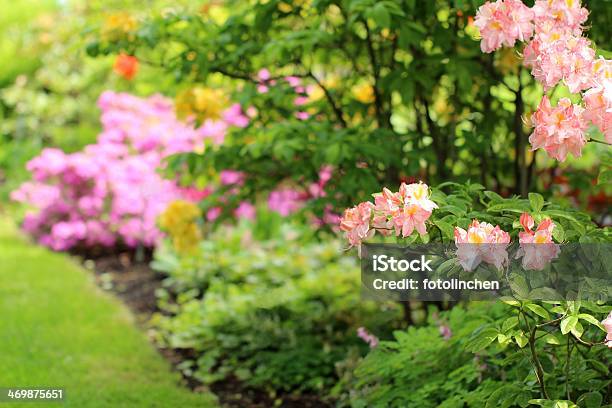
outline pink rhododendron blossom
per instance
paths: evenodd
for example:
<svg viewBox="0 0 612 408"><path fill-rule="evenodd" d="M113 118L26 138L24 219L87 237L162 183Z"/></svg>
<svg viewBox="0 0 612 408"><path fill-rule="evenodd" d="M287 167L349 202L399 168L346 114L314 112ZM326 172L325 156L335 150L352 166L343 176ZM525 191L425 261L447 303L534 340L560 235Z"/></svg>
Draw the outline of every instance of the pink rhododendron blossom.
<svg viewBox="0 0 612 408"><path fill-rule="evenodd" d="M378 345L379 341L379 339L374 335L370 333L369 333L367 329L363 327L359 327L357 331L357 336L370 346L370 348L374 348Z"/></svg>
<svg viewBox="0 0 612 408"><path fill-rule="evenodd" d="M294 213L303 207L305 199L304 194L296 190L288 188L283 188L270 192L268 199L268 205L269 209L278 213L283 216L287 216Z"/></svg>
<svg viewBox="0 0 612 408"><path fill-rule="evenodd" d="M244 113L240 104L236 103L237 104L233 104L227 109L222 114L224 122L231 126L242 128L246 127L249 123L249 119Z"/></svg>
<svg viewBox="0 0 612 408"><path fill-rule="evenodd" d="M374 195L374 204L369 202L363 203L352 209L346 210L341 222L341 229L345 232L351 246L359 245L363 239L371 237L377 231L383 235L390 235L394 231L396 235L406 237L412 234L415 229L421 236L427 233L425 223L437 205L429 197L429 189L427 185L422 183L416 183L408 184L402 183L398 192L394 193L385 187L380 194ZM360 214L365 217L366 212L368 221L367 230L363 224L356 224L356 216Z"/></svg>
<svg viewBox="0 0 612 408"><path fill-rule="evenodd" d="M222 185L241 185L244 183L245 175L242 171L226 170L222 170L219 175L219 180Z"/></svg>
<svg viewBox="0 0 612 408"><path fill-rule="evenodd" d="M220 207L212 207L207 211L206 216L207 221L213 222L219 218L221 216L222 212L222 208Z"/></svg>
<svg viewBox="0 0 612 408"><path fill-rule="evenodd" d="M306 112L302 111L297 111L299 112L295 112L295 117L299 120L303 121L308 119L310 118L310 114Z"/></svg>
<svg viewBox="0 0 612 408"><path fill-rule="evenodd" d="M45 149L26 166L32 173L33 181L24 183L10 195L12 199L29 204L35 209L25 216L23 228L42 244L57 250L64 250L79 246L111 246L116 244L154 246L162 236L157 227L157 217L169 203L178 199L199 200L210 192L181 188L173 181L163 179L158 171L163 165L163 159L172 154L191 151L212 135L179 120L176 116L172 101L158 95L142 98L123 93L104 92L97 101L101 111L102 130L95 144L89 145L79 152L67 154L57 149ZM221 125L215 132L216 136L223 136L230 125L222 120L213 122Z"/></svg>
<svg viewBox="0 0 612 408"><path fill-rule="evenodd" d="M454 232L457 249L457 257L462 267L468 271L474 270L482 261L492 265L499 269L507 265L508 261L507 247L510 242L510 236L498 226L494 226L488 223L474 220L469 226L467 231L457 226Z"/></svg>
<svg viewBox="0 0 612 408"><path fill-rule="evenodd" d="M556 107L552 107L547 96L544 96L532 118L532 122L534 126L534 130L529 139L532 146L532 151L542 147L546 151L548 155L560 161L564 161L568 153L572 153L576 157L580 157L582 149L586 142L585 133L587 129L588 125L584 119L583 114L584 109L577 105L572 104L570 100L566 98L562 98Z"/></svg>
<svg viewBox="0 0 612 408"><path fill-rule="evenodd" d="M479 8L474 21L474 25L479 28L482 37L481 44L481 48L483 52L489 53L499 48L504 45L510 47L514 45L517 40L523 41L531 37L534 29L533 22L533 11L526 6L519 0L498 0L495 2L488 2Z"/></svg>
<svg viewBox="0 0 612 408"><path fill-rule="evenodd" d="M234 212L236 217L250 220L254 220L256 217L256 210L254 206L250 203L246 201L242 201L239 205Z"/></svg>
<svg viewBox="0 0 612 408"><path fill-rule="evenodd" d="M288 76L284 78L287 83L292 87L297 87L301 85L301 80L299 77L293 76Z"/></svg>
<svg viewBox="0 0 612 408"><path fill-rule="evenodd" d="M374 207L372 203L368 202L364 202L350 209L346 209L340 222L340 229L345 232L347 239L351 246L359 246L362 240L372 237L375 233L375 229L370 229L370 222Z"/></svg>
<svg viewBox="0 0 612 408"><path fill-rule="evenodd" d="M588 10L580 5L580 0L536 0L533 8L536 30L537 33L543 30L549 30L566 31L576 35L581 35L582 31L582 24L588 19Z"/></svg>
<svg viewBox="0 0 612 408"><path fill-rule="evenodd" d="M605 340L605 344L610 348L612 348L612 312L610 312L610 313L601 323L604 327L606 331L607 334Z"/></svg>
<svg viewBox="0 0 612 408"><path fill-rule="evenodd" d="M583 95L583 100L585 104L584 118L592 122L604 135L607 142L612 144L612 61L601 58L593 63L594 87L586 91Z"/></svg>
<svg viewBox="0 0 612 408"><path fill-rule="evenodd" d="M269 80L271 76L269 70L265 68L264 68L260 70L257 75L258 79L262 81L267 81Z"/></svg>
<svg viewBox="0 0 612 408"><path fill-rule="evenodd" d="M552 236L552 232L555 226L551 219L545 219L538 225L537 229L533 230L535 223L533 218L527 213L523 213L520 218L520 222L525 231L519 233L519 240L520 246L515 258L522 257L522 265L524 269L531 270L541 270L559 255L559 246L553 242Z"/></svg>

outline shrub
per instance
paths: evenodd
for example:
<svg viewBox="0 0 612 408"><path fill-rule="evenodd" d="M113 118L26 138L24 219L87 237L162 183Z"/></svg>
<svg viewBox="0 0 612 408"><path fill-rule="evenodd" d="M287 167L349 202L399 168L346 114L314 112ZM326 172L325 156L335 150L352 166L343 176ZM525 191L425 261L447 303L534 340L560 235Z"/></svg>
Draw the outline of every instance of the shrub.
<svg viewBox="0 0 612 408"><path fill-rule="evenodd" d="M184 372L206 383L236 377L247 385L264 389L273 393L281 391L300 392L315 391L325 396L338 377L335 365L353 355L362 355L369 346L356 336L359 326L366 326L384 334L398 323L398 308L391 304L385 309L359 300L359 272L354 261L348 258L340 258L340 247L337 241L319 243L309 240L297 229L285 225L279 237L273 240L260 241L252 239L249 234L250 224L237 229L220 229L201 243L197 255L179 256L168 244L157 250L154 266L168 274L165 291L161 295L160 306L165 313L156 317L154 323L158 330L158 339L163 346L189 350L194 359L180 365Z"/></svg>
<svg viewBox="0 0 612 408"><path fill-rule="evenodd" d="M32 173L33 181L25 183L11 195L13 199L34 206L37 210L27 214L22 227L42 244L58 250L80 247L124 245L135 246L153 246L162 236L156 225L156 218L170 202L180 198L194 198L193 190L180 188L176 182L163 179L157 172L163 167L162 160L172 154L194 150L202 145L205 138L222 138L228 126L221 118L221 127L209 122L198 129L176 119L172 102L158 95L143 99L127 94L106 92L98 99L102 114L101 120L103 128L96 144L90 145L80 152L67 154L58 149L46 149L28 163L28 170Z"/></svg>

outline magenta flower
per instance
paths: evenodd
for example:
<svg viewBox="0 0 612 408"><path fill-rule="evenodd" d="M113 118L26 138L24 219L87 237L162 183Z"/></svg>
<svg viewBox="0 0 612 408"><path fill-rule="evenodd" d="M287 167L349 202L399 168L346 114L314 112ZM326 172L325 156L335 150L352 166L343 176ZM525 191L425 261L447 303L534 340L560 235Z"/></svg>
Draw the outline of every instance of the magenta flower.
<svg viewBox="0 0 612 408"><path fill-rule="evenodd" d="M237 218L241 218L250 220L254 220L256 217L256 210L254 206L250 203L246 201L242 201L236 209L234 213Z"/></svg>
<svg viewBox="0 0 612 408"><path fill-rule="evenodd" d="M296 190L286 188L282 188L271 192L268 198L268 205L269 209L276 212L285 217L296 212L303 207L305 198L303 194Z"/></svg>
<svg viewBox="0 0 612 408"><path fill-rule="evenodd" d="M245 178L245 173L240 171L230 170L222 170L219 175L219 180L222 185L243 185Z"/></svg>
<svg viewBox="0 0 612 408"><path fill-rule="evenodd" d="M357 330L357 336L360 338L370 346L370 348L374 348L378 345L379 341L379 339L374 335L370 333L369 333L367 329L363 327L359 327Z"/></svg>

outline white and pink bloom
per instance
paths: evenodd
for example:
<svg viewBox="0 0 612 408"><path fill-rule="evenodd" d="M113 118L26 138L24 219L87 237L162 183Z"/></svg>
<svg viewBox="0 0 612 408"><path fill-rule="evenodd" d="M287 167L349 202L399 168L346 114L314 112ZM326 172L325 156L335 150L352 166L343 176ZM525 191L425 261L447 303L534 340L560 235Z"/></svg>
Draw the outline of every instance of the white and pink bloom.
<svg viewBox="0 0 612 408"><path fill-rule="evenodd" d="M612 312L610 312L610 313L601 323L604 327L607 334L606 336L605 343L609 348L612 348Z"/></svg>
<svg viewBox="0 0 612 408"><path fill-rule="evenodd" d="M383 235L390 235L394 231L397 236L407 237L415 231L422 235L427 234L425 222L429 219L433 210L438 207L430 198L429 187L423 183L416 183L408 184L402 183L397 194L386 188L380 193L374 195L374 203L366 202L350 210L346 210L341 222L341 228L346 234L351 246L359 245L363 239L371 237L377 231ZM363 214L367 213L368 222L366 230L364 222L360 223L360 231L353 231L356 226L354 217L357 209ZM345 219L349 223L344 223Z"/></svg>
<svg viewBox="0 0 612 408"><path fill-rule="evenodd" d="M543 270L553 259L557 258L559 251L559 246L553 242L552 233L555 226L554 222L548 218L542 221L534 231L535 221L528 213L523 213L520 218L520 222L525 231L519 233L519 240L520 246L516 256L517 259L522 257L522 265L524 269L531 270Z"/></svg>
<svg viewBox="0 0 612 408"><path fill-rule="evenodd" d="M472 271L482 262L493 265L498 269L505 267L508 263L508 258L507 247L510 242L510 236L498 226L476 220L473 220L469 226L467 231L459 227L455 227L455 243L457 247L456 255L462 267L467 271Z"/></svg>
<svg viewBox="0 0 612 408"><path fill-rule="evenodd" d="M370 238L374 235L375 230L370 228L371 217L373 213L374 205L369 202L364 202L350 209L346 209L340 222L340 229L345 232L347 238L351 246L359 246L364 239Z"/></svg>
<svg viewBox="0 0 612 408"><path fill-rule="evenodd" d="M547 96L544 96L538 107L537 111L532 115L532 123L535 129L529 138L533 150L541 148L545 150L548 155L560 161L564 161L569 153L577 157L581 156L583 146L587 143L585 135L588 125L583 116L584 108L573 104L568 98L562 98L556 107L552 107L550 101Z"/></svg>

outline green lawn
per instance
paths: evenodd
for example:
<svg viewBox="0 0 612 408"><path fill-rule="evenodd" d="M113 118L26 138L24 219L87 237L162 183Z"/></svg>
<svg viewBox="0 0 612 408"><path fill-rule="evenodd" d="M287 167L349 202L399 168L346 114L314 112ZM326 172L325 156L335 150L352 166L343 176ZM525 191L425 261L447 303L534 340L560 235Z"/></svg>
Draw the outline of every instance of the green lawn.
<svg viewBox="0 0 612 408"><path fill-rule="evenodd" d="M127 309L109 294L104 293L95 286L89 273L62 254L55 254L26 242L7 219L0 217L0 387L60 387L65 389L66 397L62 406L81 407L169 407L216 406L211 395L195 394L179 385L179 376L171 370L169 364L156 352L143 333L134 326L133 319ZM42 405L18 403L18 407ZM53 402L42 406L56 406Z"/></svg>

